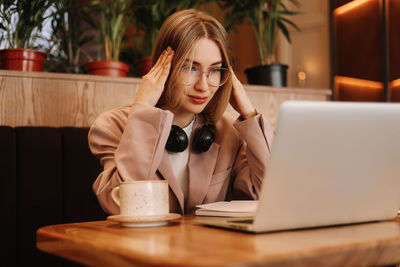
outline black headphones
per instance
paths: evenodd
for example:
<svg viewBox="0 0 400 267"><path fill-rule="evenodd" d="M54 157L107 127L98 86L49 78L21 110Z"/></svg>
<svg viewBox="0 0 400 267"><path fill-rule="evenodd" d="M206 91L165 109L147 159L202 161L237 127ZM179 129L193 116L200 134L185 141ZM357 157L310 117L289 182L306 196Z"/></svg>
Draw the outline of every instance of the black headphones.
<svg viewBox="0 0 400 267"><path fill-rule="evenodd" d="M206 124L201 128L196 131L194 135L192 144L192 148L195 152L200 153L207 151L213 142L215 138L215 126L211 124ZM188 146L189 140L184 130L176 125L172 125L170 133L165 147L168 151L173 152L181 152L185 150Z"/></svg>

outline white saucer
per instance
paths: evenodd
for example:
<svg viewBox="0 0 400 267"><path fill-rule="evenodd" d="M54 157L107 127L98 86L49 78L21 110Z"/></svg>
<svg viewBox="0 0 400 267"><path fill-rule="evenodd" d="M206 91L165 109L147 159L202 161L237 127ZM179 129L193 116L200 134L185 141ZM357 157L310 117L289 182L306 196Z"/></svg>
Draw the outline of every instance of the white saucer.
<svg viewBox="0 0 400 267"><path fill-rule="evenodd" d="M153 227L162 226L167 224L169 220L176 219L181 217L181 214L171 213L165 215L147 216L135 216L119 215L115 215L109 216L108 215L107 220L116 222L120 223L121 226L126 227Z"/></svg>

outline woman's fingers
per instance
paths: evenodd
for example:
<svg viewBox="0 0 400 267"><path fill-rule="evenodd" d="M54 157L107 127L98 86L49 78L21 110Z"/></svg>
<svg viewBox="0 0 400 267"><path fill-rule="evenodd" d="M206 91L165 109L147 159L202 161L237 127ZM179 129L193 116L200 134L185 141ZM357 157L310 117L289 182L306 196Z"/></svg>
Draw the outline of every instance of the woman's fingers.
<svg viewBox="0 0 400 267"><path fill-rule="evenodd" d="M159 78L159 82L160 80L164 85L168 77L170 72L171 64L174 53L175 52L171 49L172 50L168 51L168 55L166 57L165 62L163 62L163 63L161 71Z"/></svg>
<svg viewBox="0 0 400 267"><path fill-rule="evenodd" d="M238 79L232 68L233 67L228 68L230 69L231 74L233 78L233 86L236 87L242 87L243 89L243 86L239 80Z"/></svg>
<svg viewBox="0 0 400 267"><path fill-rule="evenodd" d="M165 64L167 64L168 58L172 50L169 46L167 49L163 51L152 70L150 74L151 77L158 80L164 68Z"/></svg>
<svg viewBox="0 0 400 267"><path fill-rule="evenodd" d="M168 47L160 56L156 63L150 71L149 73L142 77L142 82L138 89L135 102L147 104L155 106L163 91L165 86L165 83L170 73L171 63L174 53L172 49Z"/></svg>
<svg viewBox="0 0 400 267"><path fill-rule="evenodd" d="M229 67L232 77L233 85L231 99L230 103L235 110L240 113L243 118L246 119L250 118L256 115L257 113L248 96L243 86L234 73L232 67Z"/></svg>
<svg viewBox="0 0 400 267"><path fill-rule="evenodd" d="M160 83L160 81L163 85L168 77L170 70L172 58L174 53L172 49L168 48L160 59L159 61L159 65L156 67L151 75L151 77L156 83Z"/></svg>
<svg viewBox="0 0 400 267"><path fill-rule="evenodd" d="M165 59L166 51L168 50L164 50L161 54L154 66L151 68L147 75L151 76L156 74L157 72L158 74L159 68L163 59L164 57Z"/></svg>

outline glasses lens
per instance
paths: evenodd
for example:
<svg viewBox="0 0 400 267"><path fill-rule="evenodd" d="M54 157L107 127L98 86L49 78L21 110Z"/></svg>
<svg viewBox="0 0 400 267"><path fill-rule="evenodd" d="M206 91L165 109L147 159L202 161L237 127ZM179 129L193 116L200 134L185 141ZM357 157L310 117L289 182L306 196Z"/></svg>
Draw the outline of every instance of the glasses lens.
<svg viewBox="0 0 400 267"><path fill-rule="evenodd" d="M229 73L228 69L224 68L213 68L206 72L209 85L214 86L220 86L224 84L227 80L229 76ZM193 85L197 83L201 78L203 72L202 72L200 68L192 66L193 67L185 66L181 68L181 73L184 84L189 85Z"/></svg>
<svg viewBox="0 0 400 267"><path fill-rule="evenodd" d="M227 81L229 73L227 68L214 68L209 71L208 80L209 84L215 86L220 86L224 84Z"/></svg>
<svg viewBox="0 0 400 267"><path fill-rule="evenodd" d="M197 82L199 78L199 74L197 68L193 67L185 66L181 68L181 73L184 84L188 85L192 85L196 83Z"/></svg>

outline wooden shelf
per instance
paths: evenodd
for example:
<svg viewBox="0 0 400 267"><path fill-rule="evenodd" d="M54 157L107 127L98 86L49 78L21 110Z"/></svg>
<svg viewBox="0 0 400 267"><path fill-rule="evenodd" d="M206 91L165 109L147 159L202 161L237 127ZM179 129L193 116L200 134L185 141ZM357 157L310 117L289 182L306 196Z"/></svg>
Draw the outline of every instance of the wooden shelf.
<svg viewBox="0 0 400 267"><path fill-rule="evenodd" d="M137 88L141 82L141 78L120 78L80 74L49 73L43 72L27 72L0 70L0 125L17 126L43 126L60 127L64 126L79 127L89 127L101 112L118 107L131 104L134 100ZM287 100L329 100L331 95L331 89L315 89L279 88L263 86L245 85L247 91L256 108L270 121L274 128L281 103ZM233 114L237 114L230 106L227 110Z"/></svg>

